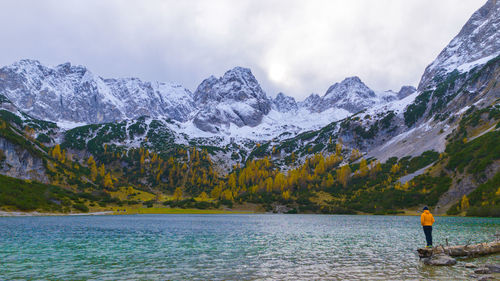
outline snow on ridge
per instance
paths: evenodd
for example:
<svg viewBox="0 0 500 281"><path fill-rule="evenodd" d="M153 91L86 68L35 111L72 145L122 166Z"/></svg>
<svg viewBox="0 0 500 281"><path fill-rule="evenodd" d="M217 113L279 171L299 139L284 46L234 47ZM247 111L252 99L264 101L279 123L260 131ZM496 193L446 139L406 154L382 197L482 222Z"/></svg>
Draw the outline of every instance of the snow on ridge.
<svg viewBox="0 0 500 281"><path fill-rule="evenodd" d="M500 55L500 51L488 56L484 57L471 62L461 64L461 65L454 67L451 68L455 68L451 70L451 71L455 69L463 73L469 71L475 67L478 66L485 64L492 59ZM448 68L448 71L450 71L450 68Z"/></svg>
<svg viewBox="0 0 500 281"><path fill-rule="evenodd" d="M74 128L83 126L88 125L87 123L83 122L77 122L62 120L57 122L56 121L57 126L62 129L65 130L70 130Z"/></svg>

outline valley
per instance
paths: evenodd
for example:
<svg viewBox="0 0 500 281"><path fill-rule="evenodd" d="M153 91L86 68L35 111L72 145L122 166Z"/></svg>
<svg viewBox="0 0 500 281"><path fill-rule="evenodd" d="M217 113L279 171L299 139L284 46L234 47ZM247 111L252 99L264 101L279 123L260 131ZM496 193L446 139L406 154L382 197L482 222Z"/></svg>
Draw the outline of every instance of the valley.
<svg viewBox="0 0 500 281"><path fill-rule="evenodd" d="M264 91L250 69L241 67L230 69L221 77L209 76L192 92L175 83L148 82L135 78L102 78L85 67L66 63L51 68L35 60L21 60L0 69L0 210L8 211L72 213L126 210L122 213L161 213L169 210L202 210L209 213L240 211L289 213L356 214L401 214L427 205L440 215L500 216L500 40L498 31L500 4L489 0L464 26L460 32L426 69L418 87L402 86L399 91L373 91L356 75L333 84L323 95L311 94L303 102L279 92L274 99Z"/></svg>

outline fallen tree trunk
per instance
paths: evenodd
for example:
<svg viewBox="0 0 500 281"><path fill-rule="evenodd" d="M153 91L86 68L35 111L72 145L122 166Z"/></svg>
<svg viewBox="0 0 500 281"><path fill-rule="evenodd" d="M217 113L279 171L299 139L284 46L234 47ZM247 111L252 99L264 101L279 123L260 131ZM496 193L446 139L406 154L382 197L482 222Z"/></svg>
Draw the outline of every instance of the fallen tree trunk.
<svg viewBox="0 0 500 281"><path fill-rule="evenodd" d="M500 253L500 241L494 241L487 243L482 243L470 245L446 246L439 246L432 248L420 248L417 250L419 254L420 258L427 258L431 257L435 255L440 255L444 254L453 257L471 257L482 256L491 254Z"/></svg>

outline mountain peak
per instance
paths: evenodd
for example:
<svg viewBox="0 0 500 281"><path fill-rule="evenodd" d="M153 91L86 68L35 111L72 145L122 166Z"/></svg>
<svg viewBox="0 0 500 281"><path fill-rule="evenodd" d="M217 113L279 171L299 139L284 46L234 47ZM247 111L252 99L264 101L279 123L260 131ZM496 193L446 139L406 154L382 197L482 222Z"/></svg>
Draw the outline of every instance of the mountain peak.
<svg viewBox="0 0 500 281"><path fill-rule="evenodd" d="M347 94L350 92L357 94L361 94L364 96L365 93L372 97L375 96L374 92L363 83L360 78L356 76L351 76L353 77L348 77L343 80L339 83L334 84L329 87L324 96L325 99L337 99L342 98L342 94Z"/></svg>
<svg viewBox="0 0 500 281"><path fill-rule="evenodd" d="M376 93L364 84L358 76L345 78L341 83L336 83L329 87L322 99L321 104L318 105L321 111L325 110L332 107L339 107L354 113L365 108L375 102L370 101L376 97Z"/></svg>
<svg viewBox="0 0 500 281"><path fill-rule="evenodd" d="M34 66L38 66L43 65L40 62L40 61L33 59L22 59L20 60L15 62L10 66L27 66L29 65Z"/></svg>
<svg viewBox="0 0 500 281"><path fill-rule="evenodd" d="M492 0L488 0L480 9L475 12L462 28L456 37L445 47L434 61L426 68L418 87L420 91L433 87L435 78L442 77L456 69L461 72L466 72L478 65L483 64L497 56L500 55L500 33L498 29L500 25L500 1Z"/></svg>
<svg viewBox="0 0 500 281"><path fill-rule="evenodd" d="M226 71L224 75L234 73L241 73L253 75L250 68L247 68L239 66L236 66L231 69Z"/></svg>
<svg viewBox="0 0 500 281"><path fill-rule="evenodd" d="M211 100L220 101L231 99L240 100L245 100L250 98L267 99L267 97L249 68L239 67L234 67L224 73L223 77L218 78L211 76L206 79L199 85L194 94L195 101L199 103L205 103Z"/></svg>
<svg viewBox="0 0 500 281"><path fill-rule="evenodd" d="M110 122L147 115L153 117L163 116L184 122L194 109L194 102L189 91L181 87L176 87L163 83L144 82L139 79L122 78L104 80L91 72L84 66L67 63L60 64L55 67L49 67L42 65L39 61L25 59L0 69L0 90L12 103L25 112L37 118L56 122L65 121L83 123L95 123Z"/></svg>
<svg viewBox="0 0 500 281"><path fill-rule="evenodd" d="M354 76L350 77L346 77L341 83L341 84L344 83L360 83L364 84L358 76Z"/></svg>
<svg viewBox="0 0 500 281"><path fill-rule="evenodd" d="M281 92L280 92L273 101L273 105L275 109L279 112L287 112L295 110L299 109L296 101L293 97L289 96L286 95Z"/></svg>
<svg viewBox="0 0 500 281"><path fill-rule="evenodd" d="M262 89L250 69L241 67L235 67L225 72L223 76L218 79L212 76L204 80L197 88L193 95L194 100L201 109L196 115L193 121L196 126L202 130L207 131L216 132L221 125L228 126L232 123L238 126L255 126L259 124L263 116L269 112L271 108L271 103L266 94Z"/></svg>
<svg viewBox="0 0 500 281"><path fill-rule="evenodd" d="M406 86L402 86L398 92L397 95L398 99L402 99L410 95L416 91L416 88L412 86L408 86L408 85Z"/></svg>

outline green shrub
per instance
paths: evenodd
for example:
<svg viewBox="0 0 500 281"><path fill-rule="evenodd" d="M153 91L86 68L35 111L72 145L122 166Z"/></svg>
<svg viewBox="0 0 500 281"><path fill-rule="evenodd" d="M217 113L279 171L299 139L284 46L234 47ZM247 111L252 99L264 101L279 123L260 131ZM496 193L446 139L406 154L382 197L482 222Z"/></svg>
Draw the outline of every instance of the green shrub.
<svg viewBox="0 0 500 281"><path fill-rule="evenodd" d="M89 211L89 209L85 204L79 203L77 204L73 204L72 208L73 207L75 209L85 213Z"/></svg>

